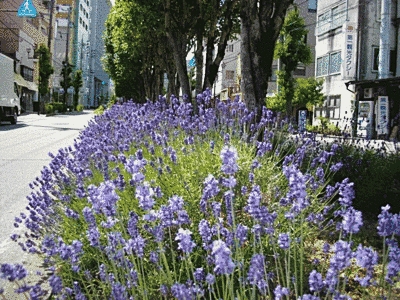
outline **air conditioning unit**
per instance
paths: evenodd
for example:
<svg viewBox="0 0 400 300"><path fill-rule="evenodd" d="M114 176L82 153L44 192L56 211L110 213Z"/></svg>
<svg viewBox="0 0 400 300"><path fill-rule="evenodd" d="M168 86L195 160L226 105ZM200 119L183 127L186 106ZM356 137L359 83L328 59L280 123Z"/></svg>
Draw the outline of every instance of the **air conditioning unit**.
<svg viewBox="0 0 400 300"><path fill-rule="evenodd" d="M364 99L372 98L373 96L373 89L371 88L364 88Z"/></svg>

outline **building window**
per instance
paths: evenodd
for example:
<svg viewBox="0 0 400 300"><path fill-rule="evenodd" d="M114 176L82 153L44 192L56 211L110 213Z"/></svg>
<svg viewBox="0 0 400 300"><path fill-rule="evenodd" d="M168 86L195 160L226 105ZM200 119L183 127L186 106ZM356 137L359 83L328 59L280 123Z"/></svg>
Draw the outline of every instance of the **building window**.
<svg viewBox="0 0 400 300"><path fill-rule="evenodd" d="M278 81L277 80L277 73L276 75L277 69L277 65L272 65L271 72L271 77L270 75L269 81L274 82Z"/></svg>
<svg viewBox="0 0 400 300"><path fill-rule="evenodd" d="M308 0L308 12L316 12L317 10L317 0Z"/></svg>
<svg viewBox="0 0 400 300"><path fill-rule="evenodd" d="M22 65L21 68L21 74L24 79L28 81L33 82L33 69L27 67Z"/></svg>
<svg viewBox="0 0 400 300"><path fill-rule="evenodd" d="M329 120L336 119L340 119L340 104L341 96L339 95L334 95L326 97L324 102L323 105L315 107L315 117L323 117L331 119Z"/></svg>
<svg viewBox="0 0 400 300"><path fill-rule="evenodd" d="M396 69L396 62L397 64L396 57L396 51L394 50L390 50L389 66L389 70L391 73L395 73ZM378 71L379 65L379 47L373 47L373 57L372 70L374 71Z"/></svg>
<svg viewBox="0 0 400 300"><path fill-rule="evenodd" d="M317 58L317 65L316 76L322 76L338 74L341 72L341 64L342 62L341 57L341 53L339 50L338 52L334 52L324 56Z"/></svg>
<svg viewBox="0 0 400 300"><path fill-rule="evenodd" d="M233 52L234 48L234 46L232 43L231 45L227 45L226 50L226 52Z"/></svg>
<svg viewBox="0 0 400 300"><path fill-rule="evenodd" d="M341 52L330 53L329 73L330 74L340 73L341 69Z"/></svg>
<svg viewBox="0 0 400 300"><path fill-rule="evenodd" d="M346 20L346 8L344 4L341 4L341 5L334 7L327 11L322 14L319 15L317 19L317 25L316 27L317 35L320 35L327 32L331 30L333 30L342 26Z"/></svg>
<svg viewBox="0 0 400 300"><path fill-rule="evenodd" d="M226 70L225 77L226 80L233 80L234 78L234 71L232 70Z"/></svg>
<svg viewBox="0 0 400 300"><path fill-rule="evenodd" d="M316 76L323 76L328 75L329 65L329 55L325 55L325 56L317 58L317 65Z"/></svg>

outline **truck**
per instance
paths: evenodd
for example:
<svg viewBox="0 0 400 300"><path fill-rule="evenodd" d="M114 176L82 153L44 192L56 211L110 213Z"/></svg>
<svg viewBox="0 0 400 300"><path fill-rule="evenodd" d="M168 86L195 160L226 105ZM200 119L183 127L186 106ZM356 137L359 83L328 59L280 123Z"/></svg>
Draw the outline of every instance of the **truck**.
<svg viewBox="0 0 400 300"><path fill-rule="evenodd" d="M21 107L18 87L15 82L14 69L14 60L5 55L0 52L0 123L3 121L8 121L12 124L16 124L21 111Z"/></svg>

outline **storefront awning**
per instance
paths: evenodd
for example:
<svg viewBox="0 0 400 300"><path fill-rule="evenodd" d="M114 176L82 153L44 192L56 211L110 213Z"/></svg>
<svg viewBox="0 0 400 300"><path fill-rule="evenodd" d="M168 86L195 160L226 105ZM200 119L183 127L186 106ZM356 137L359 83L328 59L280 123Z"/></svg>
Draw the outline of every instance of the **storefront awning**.
<svg viewBox="0 0 400 300"><path fill-rule="evenodd" d="M14 81L19 85L33 91L38 91L38 88L36 84L32 82L26 81L20 74L14 73Z"/></svg>

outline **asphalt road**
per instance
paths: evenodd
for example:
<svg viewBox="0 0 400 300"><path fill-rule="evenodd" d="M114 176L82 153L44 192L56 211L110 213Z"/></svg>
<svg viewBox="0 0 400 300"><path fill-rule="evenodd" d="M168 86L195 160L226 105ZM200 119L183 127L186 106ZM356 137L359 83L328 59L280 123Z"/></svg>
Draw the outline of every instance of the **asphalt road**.
<svg viewBox="0 0 400 300"><path fill-rule="evenodd" d="M48 155L49 152L55 153L61 148L72 145L79 133L93 116L92 111L85 111L79 114L57 115L48 117L44 115L30 114L20 116L16 125L12 125L8 122L1 122L0 127L0 265L4 263L21 263L28 267L31 274L26 282L33 282L38 278L34 275L41 262L33 256L22 251L18 245L9 238L12 233L23 233L23 228L14 228L14 218L24 211L28 203L27 197L30 193L29 184L39 175L43 167L48 165L51 159ZM5 289L4 296L8 299L26 299L9 293L14 286L0 279L0 287Z"/></svg>

